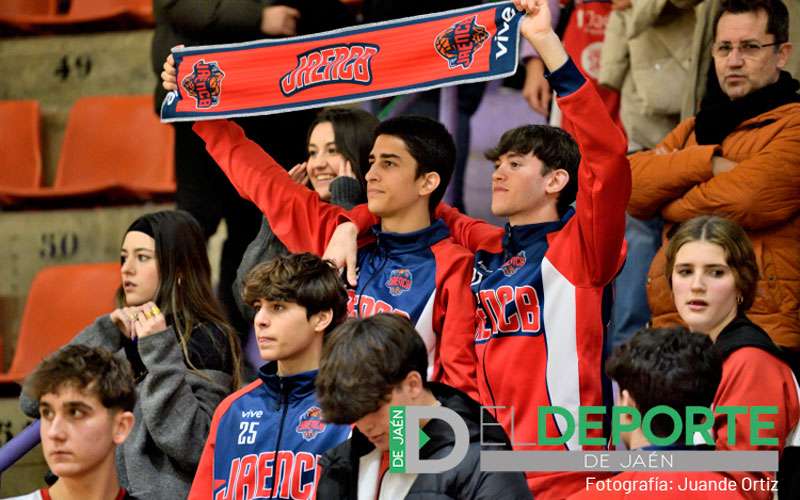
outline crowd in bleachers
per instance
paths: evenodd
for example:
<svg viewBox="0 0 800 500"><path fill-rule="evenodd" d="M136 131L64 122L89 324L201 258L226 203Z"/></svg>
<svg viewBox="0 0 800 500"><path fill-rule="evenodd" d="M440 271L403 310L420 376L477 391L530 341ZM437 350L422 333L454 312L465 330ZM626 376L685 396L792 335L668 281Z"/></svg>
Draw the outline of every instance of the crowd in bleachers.
<svg viewBox="0 0 800 500"><path fill-rule="evenodd" d="M52 184L45 185L38 102L0 101L0 205L5 211L174 200L177 208L138 216L122 234L120 262L44 268L31 285L12 362L0 384L20 384L22 413L41 422L39 434L49 473L25 499L480 498L794 498L800 495L800 177L800 50L800 3L796 0L512 0L520 20L521 66L516 106L528 106L551 123L508 128L484 157L493 213L501 227L465 214L472 193L464 181L470 149L469 120L490 88L481 83L458 87L452 131L437 119L445 96L438 90L422 92L398 113L389 100L270 116L161 124L152 109L179 86L172 47L287 37L479 4L475 1L430 2L336 1L41 0L0 5L1 32L23 38L96 29L153 27L152 68L157 76L155 96L103 96L79 98L70 111ZM480 467L481 451L605 451L617 448L643 452L776 451L778 470L493 472ZM428 407L463 419L468 444L439 419L421 420L419 459L430 461L461 453L460 463L438 473L396 470L390 424L397 406ZM578 422L579 408L623 408L621 440L613 442L611 421L591 415L580 438L561 415L542 416L541 407L561 407ZM681 431L662 413L645 426L633 418L667 405L680 415L705 407L696 436L663 444ZM215 291L206 244L223 219L227 228ZM760 441L751 435L754 408L762 408ZM733 417L716 408L745 408Z"/></svg>

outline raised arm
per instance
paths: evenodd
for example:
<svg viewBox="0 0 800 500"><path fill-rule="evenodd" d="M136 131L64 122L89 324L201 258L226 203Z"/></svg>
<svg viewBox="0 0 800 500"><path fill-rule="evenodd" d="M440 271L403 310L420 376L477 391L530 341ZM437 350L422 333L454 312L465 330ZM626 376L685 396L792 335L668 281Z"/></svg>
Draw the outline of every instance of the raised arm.
<svg viewBox="0 0 800 500"><path fill-rule="evenodd" d="M576 224L567 224L559 237L570 243L552 248L548 256L561 269L569 269L581 275L569 276L577 284L600 285L608 283L618 271L623 261L623 247L626 210L631 190L631 177L629 164L625 155L627 147L625 137L612 120L591 83L587 82L567 55L559 39L550 27L547 3L542 0L514 0L518 7L524 7L527 13L521 24L521 33L537 50L551 74L547 77L558 96L558 103L564 115L575 124L574 137L580 149L582 159L578 171L578 190L576 198Z"/></svg>
<svg viewBox="0 0 800 500"><path fill-rule="evenodd" d="M321 255L344 210L340 207L323 202L315 192L294 182L286 171L256 143L247 138L241 128L233 122L225 120L195 122L193 129L206 143L206 148L242 197L251 200L266 216L274 233L291 252L310 252Z"/></svg>

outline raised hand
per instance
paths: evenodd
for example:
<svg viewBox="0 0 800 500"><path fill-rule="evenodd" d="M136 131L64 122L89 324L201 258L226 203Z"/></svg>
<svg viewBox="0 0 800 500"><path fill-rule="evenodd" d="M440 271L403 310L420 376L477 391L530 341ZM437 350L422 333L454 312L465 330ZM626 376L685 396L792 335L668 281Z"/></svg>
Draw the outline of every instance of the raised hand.
<svg viewBox="0 0 800 500"><path fill-rule="evenodd" d="M307 161L296 165L291 169L288 172L291 178L297 183L302 185L306 185L309 179L308 175L307 166Z"/></svg>
<svg viewBox="0 0 800 500"><path fill-rule="evenodd" d="M352 166L349 160L345 160L340 166L338 172L338 176L344 176L353 178L357 178L356 177L353 171Z"/></svg>
<svg viewBox="0 0 800 500"><path fill-rule="evenodd" d="M265 34L273 36L292 36L296 34L297 22L300 16L300 12L294 8L282 5L264 7L262 11L261 30Z"/></svg>
<svg viewBox="0 0 800 500"><path fill-rule="evenodd" d="M161 74L162 84L163 88L168 91L177 90L177 71L176 69L173 55L170 53L163 65L163 70Z"/></svg>
<svg viewBox="0 0 800 500"><path fill-rule="evenodd" d="M153 334L161 332L167 329L165 317L156 304L151 301L135 308L137 311L133 325L134 338L143 338Z"/></svg>
<svg viewBox="0 0 800 500"><path fill-rule="evenodd" d="M356 225L350 222L346 222L341 224L337 227L329 241L322 258L332 261L338 270L345 268L346 272L346 278L349 285L355 287L357 283L357 241L358 231Z"/></svg>
<svg viewBox="0 0 800 500"><path fill-rule="evenodd" d="M538 36L546 35L552 32L551 15L547 0L513 0L517 10L525 12L526 16L521 22L521 33L527 38Z"/></svg>
<svg viewBox="0 0 800 500"><path fill-rule="evenodd" d="M123 307L115 310L110 314L110 318L115 325L120 331L124 335L130 339L133 331L133 324L135 320L135 315L138 310L134 307Z"/></svg>
<svg viewBox="0 0 800 500"><path fill-rule="evenodd" d="M551 90L548 82L544 76L544 63L538 58L531 58L526 65L526 76L522 91L524 97L532 109L543 116L547 117L549 113L549 106L551 98Z"/></svg>

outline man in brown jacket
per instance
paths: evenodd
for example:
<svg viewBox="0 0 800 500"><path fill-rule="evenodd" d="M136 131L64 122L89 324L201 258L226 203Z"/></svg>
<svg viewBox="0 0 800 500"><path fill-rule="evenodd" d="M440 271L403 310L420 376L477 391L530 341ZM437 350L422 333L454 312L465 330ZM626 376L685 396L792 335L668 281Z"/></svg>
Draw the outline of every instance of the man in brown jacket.
<svg viewBox="0 0 800 500"><path fill-rule="evenodd" d="M750 318L766 330L777 344L800 351L800 113L799 83L783 70L793 49L788 40L788 14L786 6L779 0L726 0L716 21L712 51L720 92L710 88L697 115L680 123L654 150L635 154L630 159L633 177L633 191L628 210L632 216L645 219L660 215L665 221L664 240L675 225L699 215L714 214L734 220L745 228L754 243L760 272L758 296L749 313ZM679 321L664 274L663 246L652 263L647 281L648 298L655 326Z"/></svg>

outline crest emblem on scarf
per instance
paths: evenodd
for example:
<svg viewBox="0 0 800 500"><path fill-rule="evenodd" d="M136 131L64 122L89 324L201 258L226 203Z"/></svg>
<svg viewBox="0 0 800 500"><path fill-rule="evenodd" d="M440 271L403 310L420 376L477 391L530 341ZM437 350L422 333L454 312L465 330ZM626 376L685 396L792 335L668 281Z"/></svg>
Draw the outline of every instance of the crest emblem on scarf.
<svg viewBox="0 0 800 500"><path fill-rule="evenodd" d="M325 430L326 426L322 419L322 413L320 408L316 406L312 406L305 411L299 418L299 423L295 430L299 434L307 441L311 441L319 434Z"/></svg>
<svg viewBox="0 0 800 500"><path fill-rule="evenodd" d="M489 33L484 26L477 24L477 15L471 18L459 21L437 35L434 44L435 49L440 56L447 60L450 69L462 68L467 69L472 65L475 53L482 48L483 44L489 37Z"/></svg>
<svg viewBox="0 0 800 500"><path fill-rule="evenodd" d="M195 99L197 109L205 109L213 107L218 104L222 89L222 82L225 76L224 72L220 68L217 62L206 62L202 59L194 64L192 72L183 78L181 85L188 95Z"/></svg>
<svg viewBox="0 0 800 500"><path fill-rule="evenodd" d="M392 296L398 296L407 291L410 290L413 284L413 274L409 269L403 268L391 270L391 273L385 284L389 290L389 291Z"/></svg>

